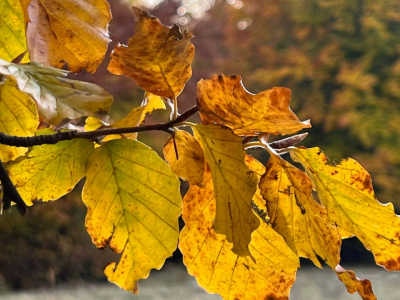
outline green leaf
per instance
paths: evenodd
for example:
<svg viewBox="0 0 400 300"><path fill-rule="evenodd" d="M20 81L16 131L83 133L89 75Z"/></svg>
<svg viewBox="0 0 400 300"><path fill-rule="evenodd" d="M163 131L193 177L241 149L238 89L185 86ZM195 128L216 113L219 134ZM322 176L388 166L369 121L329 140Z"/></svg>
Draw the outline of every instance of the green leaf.
<svg viewBox="0 0 400 300"><path fill-rule="evenodd" d="M12 77L16 80L20 90L32 96L37 104L40 116L48 123L56 125L65 118L76 119L85 116L91 116L104 117L110 108L113 97L102 88L94 84L86 82L63 78L69 73L67 71L46 67L33 63L21 65L6 62L0 58L0 73Z"/></svg>
<svg viewBox="0 0 400 300"><path fill-rule="evenodd" d="M16 84L8 78L4 83L0 85L0 132L12 135L29 137L34 135L39 124L39 119L35 103L31 98L31 97L20 91L16 88ZM5 145L0 145L0 159L4 162L15 159L20 156L25 154L28 149L23 147L13 147Z"/></svg>
<svg viewBox="0 0 400 300"><path fill-rule="evenodd" d="M85 163L94 146L93 142L82 139L76 139L69 141L63 141L53 145L48 145L34 146L26 157L11 163L5 167L11 179L27 205L31 205L36 201L45 201L55 200L70 192L73 188L85 175ZM46 129L46 134L50 131Z"/></svg>
<svg viewBox="0 0 400 300"><path fill-rule="evenodd" d="M206 161L209 165L211 170L213 182L215 188L216 208L216 214L213 226L216 232L227 236L228 242L233 243L233 247L232 251L238 255L243 256L251 255L248 246L251 240L251 235L253 231L257 229L260 224L259 220L253 212L251 205L253 196L256 191L258 181L257 176L245 165L245 152L242 148L242 139L234 135L230 129L219 125L197 125L192 127L196 138L200 143L204 151Z"/></svg>
<svg viewBox="0 0 400 300"><path fill-rule="evenodd" d="M180 183L178 177L172 172L167 163L160 158L155 151L139 142L126 139L118 139L106 143L91 154L86 165L86 172L87 180L83 190L83 200L88 208L86 227L95 245L99 248L104 248L108 243L112 250L118 253L124 252L118 265L113 262L106 267L105 272L108 279L124 289L138 293L137 280L147 278L152 268L160 269L163 265L166 258L172 255L176 248L179 234L178 218L181 213L181 206Z"/></svg>

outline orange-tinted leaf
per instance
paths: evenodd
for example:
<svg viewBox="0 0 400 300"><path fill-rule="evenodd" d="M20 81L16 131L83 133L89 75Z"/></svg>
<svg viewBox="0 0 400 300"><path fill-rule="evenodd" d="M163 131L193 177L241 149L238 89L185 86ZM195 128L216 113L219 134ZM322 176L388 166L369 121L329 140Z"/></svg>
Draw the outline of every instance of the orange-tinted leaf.
<svg viewBox="0 0 400 300"><path fill-rule="evenodd" d="M370 281L366 279L362 280L358 279L353 271L343 269L340 265L336 265L335 271L338 277L345 285L349 293L353 294L356 292L361 296L363 300L377 300L376 296L373 294L372 287Z"/></svg>
<svg viewBox="0 0 400 300"><path fill-rule="evenodd" d="M250 242L252 232L257 229L260 223L259 219L254 213L251 206L253 196L256 190L258 180L256 175L245 165L245 152L242 148L242 139L234 135L230 129L219 125L213 125L209 124L192 126L194 134L204 150L205 158L210 167L215 188L216 208L216 213L213 227L217 233L226 235L228 242L233 243L233 252L241 256L251 255L248 246Z"/></svg>
<svg viewBox="0 0 400 300"><path fill-rule="evenodd" d="M134 36L129 39L128 46L120 45L116 46L112 54L112 59L108 67L109 72L119 75L124 74L134 79L137 84L143 89L156 95L171 99L175 99L180 94L186 83L192 74L191 63L194 56L194 47L190 42L192 35L188 32L181 33L176 25L169 27L163 26L158 19L148 15L148 13L133 7L133 10L136 22Z"/></svg>
<svg viewBox="0 0 400 300"><path fill-rule="evenodd" d="M180 177L184 180L188 180L191 185L201 185L203 180L204 166L204 153L198 141L189 133L175 129L174 137L172 136L168 141L164 147L164 156L170 165L172 170ZM178 159L177 159L175 151L177 151ZM176 150L174 144L174 138L175 140Z"/></svg>
<svg viewBox="0 0 400 300"><path fill-rule="evenodd" d="M376 263L383 266L389 270L400 270L400 219L395 213L392 203L384 205L376 200L370 176L366 170L354 160L350 158L343 160L340 164L332 165L327 164L328 159L319 148L293 148L290 152L293 159L303 165L311 179L323 206L327 209L329 219L332 224L336 225L342 238L353 236L357 236L367 249L371 250L375 257Z"/></svg>
<svg viewBox="0 0 400 300"><path fill-rule="evenodd" d="M179 247L183 255L185 264L190 274L196 277L198 284L210 293L219 293L225 300L242 299L252 300L265 299L288 299L291 287L295 280L295 274L299 264L299 260L286 244L281 236L276 233L270 226L262 222L257 230L253 232L250 247L251 254L256 259L256 263L248 257L241 257L231 252L232 244L228 242L225 236L216 233L213 228L213 219L216 212L216 201L214 197L214 189L210 171L208 167L204 175L203 187L191 186L183 201L183 218L185 222L185 226L181 232Z"/></svg>
<svg viewBox="0 0 400 300"><path fill-rule="evenodd" d="M31 60L49 66L61 68L65 63L72 72L78 72L84 70L94 73L104 58L109 41L108 24L111 19L111 15L109 4L104 0L32 0L28 8L28 13L30 20L27 31L27 42Z"/></svg>
<svg viewBox="0 0 400 300"><path fill-rule="evenodd" d="M316 255L318 255L326 261L331 261L334 268L340 261L340 255L341 239L335 227L329 224L326 210L317 203L312 197L312 185L311 181L305 173L293 166L276 155L272 154L270 159L266 167L266 171L260 181L261 194L267 202L268 212L270 219L270 223L275 230L284 237L287 243L295 253L302 257L312 260L316 266L322 267Z"/></svg>
<svg viewBox="0 0 400 300"><path fill-rule="evenodd" d="M197 100L202 120L206 123L214 123L222 124L229 127L238 135L254 135L260 132L274 134L292 134L302 129L311 127L309 121L300 122L296 115L290 110L289 105L291 94L290 90L285 88L275 88L261 92L255 95L248 92L244 87L240 76L234 76L214 75L210 80L202 80L198 83L197 92Z"/></svg>

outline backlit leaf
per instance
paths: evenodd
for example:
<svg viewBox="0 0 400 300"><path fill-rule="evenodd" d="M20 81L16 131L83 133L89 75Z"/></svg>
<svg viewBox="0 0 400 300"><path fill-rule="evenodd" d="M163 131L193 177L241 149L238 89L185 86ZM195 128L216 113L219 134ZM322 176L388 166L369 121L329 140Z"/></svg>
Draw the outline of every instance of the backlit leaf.
<svg viewBox="0 0 400 300"><path fill-rule="evenodd" d="M186 31L182 34L176 24L171 27L163 26L158 19L148 15L148 13L133 7L133 10L136 22L135 29L135 34L128 40L128 46L122 45L117 45L111 55L112 59L108 67L109 72L119 75L123 74L129 76L143 89L156 95L171 99L175 99L179 95L192 74L191 64L194 56L194 47L190 42L193 35Z"/></svg>
<svg viewBox="0 0 400 300"><path fill-rule="evenodd" d="M20 90L32 96L37 104L40 116L48 123L56 125L65 118L76 119L85 116L95 116L104 117L110 108L112 101L112 96L106 92L103 88L91 83L63 78L69 73L63 70L45 67L35 64L17 65L0 59L0 74L11 76L17 81Z"/></svg>
<svg viewBox="0 0 400 300"><path fill-rule="evenodd" d="M144 122L147 115L151 114L154 110L163 109L165 110L166 108L165 104L162 98L150 93L146 93L145 97L141 105L141 106L135 108L124 118L110 125L110 128L118 128L135 127L140 125ZM127 138L133 140L137 139L138 133L129 133L118 136L119 135L108 136L102 141L106 141L118 138Z"/></svg>
<svg viewBox="0 0 400 300"><path fill-rule="evenodd" d="M217 234L213 228L213 221L216 211L216 201L214 197L214 189L210 171L207 167L204 177L203 187L191 186L183 201L183 218L185 222L185 226L181 232L179 247L183 255L184 262L190 274L196 278L199 285L210 293L219 293L225 300L244 299L250 300L267 299L288 299L291 287L295 280L296 271L299 266L299 259L284 242L283 238L264 222L253 232L250 247L251 254L255 258L256 263L248 257L241 257L231 251L232 244L228 242L225 235Z"/></svg>
<svg viewBox="0 0 400 300"><path fill-rule="evenodd" d="M84 70L94 73L104 58L110 41L108 31L108 24L111 19L111 15L109 4L104 0L32 0L28 10L30 20L27 30L27 41L31 60L45 65L60 68L67 64L69 70L73 72L78 72Z"/></svg>
<svg viewBox="0 0 400 300"><path fill-rule="evenodd" d="M293 159L303 165L311 179L323 206L327 209L328 214L331 224L336 225L342 238L357 236L367 249L371 250L375 257L376 263L383 266L389 270L400 270L400 219L394 212L393 204L389 203L385 205L376 200L370 176L366 170L354 160L350 158L342 160L340 164L332 165L327 164L328 159L319 148L293 148L290 152Z"/></svg>
<svg viewBox="0 0 400 300"><path fill-rule="evenodd" d="M12 80L8 79L2 84L0 84L0 132L2 132L10 135L23 136L33 136L39 124L39 120L35 102L27 95L17 89L15 84ZM13 147L4 145L0 145L0 158L3 163L25 154L27 152L27 148L21 147Z"/></svg>
<svg viewBox="0 0 400 300"><path fill-rule="evenodd" d="M275 230L284 237L286 242L291 248L296 253L300 256L312 260L317 267L322 267L317 257L317 255L325 261L336 273L339 278L346 286L350 293L358 292L362 296L364 300L376 299L372 291L372 287L370 281L366 279L362 280L357 279L353 271L347 271L339 266L340 258L341 239L336 228L328 223L329 222L326 210L312 198L312 183L308 176L302 171L296 168L278 156L271 153L270 159L266 167L266 171L260 181L261 194L267 202L268 212L270 219L270 223Z"/></svg>
<svg viewBox="0 0 400 300"><path fill-rule="evenodd" d="M272 154L266 166L266 171L260 181L261 193L266 201L268 209L268 214L270 218L270 223L275 230L284 237L287 243L295 253L302 257L312 260L316 266L322 267L317 257L318 254L325 262L328 258L332 261L337 261L333 266L334 267L340 262L340 255L341 239L336 228L329 224L327 214L324 208L319 205L312 197L312 185L311 181L305 173L293 166L276 155Z"/></svg>
<svg viewBox="0 0 400 300"><path fill-rule="evenodd" d="M204 166L204 153L198 141L189 133L175 129L175 137L169 139L163 150L165 159L166 159L175 173L184 180L188 180L191 185L201 185L203 180ZM174 144L174 139L175 138L176 150ZM178 158L176 156L176 152L177 150Z"/></svg>
<svg viewBox="0 0 400 300"><path fill-rule="evenodd" d="M292 134L302 129L311 127L309 120L300 122L296 115L290 110L289 105L291 94L290 89L276 87L259 93L255 95L248 92L244 87L240 76L234 76L214 75L211 79L199 81L197 89L197 101L203 122L222 124L232 129L238 135L255 135L255 133L286 134Z"/></svg>
<svg viewBox="0 0 400 300"><path fill-rule="evenodd" d="M25 26L23 10L21 6L20 0L2 0L0 3L0 58L7 61L11 61L19 55L27 50L26 40L25 33Z"/></svg>
<svg viewBox="0 0 400 300"><path fill-rule="evenodd" d="M82 139L75 139L68 141L62 141L54 145L48 145L34 146L26 157L6 165L7 172L27 205L31 205L36 201L48 201L55 200L70 192L74 187L85 175L85 163L87 158L93 149L93 142ZM50 130L45 130L44 134L51 134Z"/></svg>
<svg viewBox="0 0 400 300"><path fill-rule="evenodd" d="M117 266L114 262L106 266L105 273L108 279L124 289L137 293L137 280L147 278L152 268L160 269L166 259L176 250L179 233L178 218L181 213L180 183L178 178L164 161L155 152L140 142L123 139L119 139L105 143L102 147L95 150L89 158L86 167L86 174L87 178L83 191L83 200L88 208L86 220L86 227L95 245L99 248L104 248L108 243L112 250L118 253L123 252L122 257Z"/></svg>
<svg viewBox="0 0 400 300"><path fill-rule="evenodd" d="M206 161L210 167L215 188L216 208L216 213L213 227L217 233L223 234L227 236L227 241L234 244L232 250L235 254L242 256L251 255L248 246L251 239L251 233L258 228L260 221L251 208L251 201L257 187L257 176L245 165L245 152L242 148L242 139L234 135L230 129L217 125L197 125L192 127L196 138L200 143L204 151Z"/></svg>

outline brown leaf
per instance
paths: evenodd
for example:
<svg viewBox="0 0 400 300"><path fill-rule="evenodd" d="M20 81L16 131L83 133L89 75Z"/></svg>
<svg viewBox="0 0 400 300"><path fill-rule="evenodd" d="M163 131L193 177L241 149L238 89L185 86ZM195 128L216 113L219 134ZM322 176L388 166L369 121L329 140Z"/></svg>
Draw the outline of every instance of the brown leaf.
<svg viewBox="0 0 400 300"><path fill-rule="evenodd" d="M46 66L51 66L60 68L66 63L70 71L77 72L84 70L94 73L104 58L109 41L108 24L111 19L111 15L109 4L104 0L33 0L28 8L30 23L28 23L27 36L28 47L31 60L42 64Z"/></svg>
<svg viewBox="0 0 400 300"><path fill-rule="evenodd" d="M128 41L128 46L120 45L116 46L111 56L112 59L108 67L109 72L119 75L123 74L132 78L143 89L156 95L171 99L175 99L181 92L192 74L191 63L194 56L194 47L189 41L193 38L192 34L186 31L182 34L177 26L167 27L161 24L159 20L151 16L137 8L133 7L133 10L136 22L135 33Z"/></svg>
<svg viewBox="0 0 400 300"><path fill-rule="evenodd" d="M254 135L257 133L284 134L292 134L302 129L311 127L309 120L300 122L296 115L290 110L289 105L291 94L290 89L276 87L259 93L255 95L248 92L244 87L240 76L234 76L214 75L210 80L202 80L198 83L197 94L197 100L201 116L204 123L213 123L222 124L230 128L238 135Z"/></svg>
<svg viewBox="0 0 400 300"><path fill-rule="evenodd" d="M361 296L363 300L377 300L376 296L373 294L371 282L367 279L362 280L358 279L353 271L343 269L340 265L336 265L335 271L339 279L345 284L347 289L350 294L354 294L356 291Z"/></svg>

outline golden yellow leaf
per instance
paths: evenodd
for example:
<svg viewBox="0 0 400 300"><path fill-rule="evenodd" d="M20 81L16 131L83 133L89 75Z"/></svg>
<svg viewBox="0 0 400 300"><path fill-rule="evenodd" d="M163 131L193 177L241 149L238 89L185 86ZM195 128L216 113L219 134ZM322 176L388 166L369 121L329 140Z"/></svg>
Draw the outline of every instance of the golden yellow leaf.
<svg viewBox="0 0 400 300"><path fill-rule="evenodd" d="M260 183L261 193L266 201L271 224L274 229L285 238L285 240L292 250L300 256L312 260L316 266L322 267L316 255L318 255L325 260L335 261L333 268L340 262L340 255L341 239L335 227L329 224L326 210L317 203L312 197L312 185L311 181L305 173L293 166L276 155L272 154L266 166L266 172L261 178Z"/></svg>
<svg viewBox="0 0 400 300"><path fill-rule="evenodd" d="M39 124L39 119L35 102L27 95L16 88L16 84L8 78L4 83L0 85L0 131L9 135L24 136L26 137L34 135ZM0 145L0 158L2 162L13 160L26 153L28 149L23 147L13 147L4 145Z"/></svg>
<svg viewBox="0 0 400 300"><path fill-rule="evenodd" d="M86 165L86 174L87 178L83 191L83 200L88 208L86 220L86 227L95 245L99 248L103 248L109 244L110 248L117 253L123 252L122 257L119 263L110 263L105 269L105 273L108 279L122 288L137 293L137 280L147 278L152 268L160 269L167 257L171 256L176 248L179 234L178 218L181 213L180 183L178 178L164 161L150 148L139 142L126 139L119 139L105 143L102 147L95 150L89 158Z"/></svg>
<svg viewBox="0 0 400 300"><path fill-rule="evenodd" d="M192 74L191 64L194 56L194 47L190 42L193 35L186 31L182 34L176 24L171 27L163 26L159 20L151 16L137 8L133 7L133 12L136 20L135 33L128 41L128 46L121 45L117 45L111 55L112 59L108 67L109 72L119 75L124 74L134 79L137 84L143 89L156 95L175 100L182 90Z"/></svg>
<svg viewBox="0 0 400 300"><path fill-rule="evenodd" d="M189 133L175 129L174 138L172 137L168 140L163 150L166 161L170 164L171 168L179 177L193 185L201 185L203 180L204 166L204 153L198 141ZM175 137L176 149L174 145L174 139ZM178 155L178 160L176 156L176 150Z"/></svg>
<svg viewBox="0 0 400 300"><path fill-rule="evenodd" d="M30 20L27 30L27 42L31 60L49 66L60 68L67 64L69 70L73 72L79 72L83 70L94 73L104 58L109 42L108 24L111 19L111 14L109 4L104 0L32 0L28 8L28 13Z"/></svg>
<svg viewBox="0 0 400 300"><path fill-rule="evenodd" d="M85 116L93 116L104 117L110 108L112 103L113 97L102 88L94 84L81 81L66 79L68 72L63 70L41 66L37 64L33 63L21 65L7 62L0 58L0 73L15 79L20 90L30 95L36 102L40 116L45 121L56 126L65 118L76 119Z"/></svg>
<svg viewBox="0 0 400 300"><path fill-rule="evenodd" d="M85 131L93 131L100 128L100 127L104 126L108 126L105 122L97 118L93 117L87 117L85 121L85 125L84 127Z"/></svg>
<svg viewBox="0 0 400 300"><path fill-rule="evenodd" d="M291 94L290 89L276 87L259 93L255 95L248 92L244 87L240 76L234 76L214 75L211 79L199 81L197 89L197 101L203 123L213 123L222 124L230 128L238 135L254 135L257 133L284 134L292 134L302 129L311 127L309 120L300 122L296 115L290 110L289 105Z"/></svg>
<svg viewBox="0 0 400 300"><path fill-rule="evenodd" d="M2 0L0 3L0 58L10 62L19 55L27 50L25 31L25 24L23 10L21 6L20 0Z"/></svg>
<svg viewBox="0 0 400 300"><path fill-rule="evenodd" d="M258 229L252 233L252 239L250 245L251 254L256 259L256 263L248 257L242 257L235 254L231 251L232 244L227 241L226 236L218 234L213 230L213 221L216 211L216 201L214 197L214 189L210 171L207 167L204 176L203 187L191 186L183 201L183 218L186 226L181 231L179 247L183 255L184 262L190 274L196 278L199 285L210 293L219 293L225 300L244 299L250 300L267 299L288 299L291 287L295 280L296 271L299 266L299 259L286 244L281 236L276 233L270 226L262 222Z"/></svg>
<svg viewBox="0 0 400 300"><path fill-rule="evenodd" d="M234 244L232 250L235 254L242 256L251 255L248 246L251 240L251 233L258 228L260 224L259 218L254 213L251 206L251 202L257 187L257 176L245 165L245 152L242 148L242 139L234 135L230 129L219 125L209 125L200 125L192 126L195 137L199 142L204 151L206 161L210 167L215 188L216 208L216 213L213 227L217 233L223 234L227 236L227 241Z"/></svg>
<svg viewBox="0 0 400 300"><path fill-rule="evenodd" d="M93 149L93 142L82 139L76 139L68 141L62 141L54 145L48 145L34 146L25 158L20 159L6 165L6 169L12 181L15 185L21 196L27 205L31 205L36 201L41 201L45 202L57 199L71 191L74 187L85 175L85 163L87 158ZM50 134L55 133L48 130L37 132L41 134Z"/></svg>
<svg viewBox="0 0 400 300"><path fill-rule="evenodd" d="M326 208L330 222L338 227L339 232L342 238L357 236L367 249L371 250L375 257L376 263L383 266L389 270L400 270L400 219L395 213L392 203L384 205L376 200L370 176L366 170L354 160L350 158L342 160L340 164L332 165L327 164L328 159L319 148L294 148L289 152L294 160L301 163L310 177L321 201L322 205Z"/></svg>
<svg viewBox="0 0 400 300"><path fill-rule="evenodd" d="M300 256L312 260L316 266L322 268L317 256L321 257L336 273L339 278L346 286L348 290L352 294L357 291L365 300L376 299L373 294L371 284L369 280L360 280L356 278L354 271L347 271L339 266L340 258L341 240L336 227L332 226L329 222L326 210L312 198L312 183L308 176L302 171L296 168L275 154L271 153L271 157L267 164L265 173L261 178L260 183L261 193L267 202L268 212L270 219L270 223L277 232L284 237L286 242L292 250Z"/></svg>
<svg viewBox="0 0 400 300"><path fill-rule="evenodd" d="M155 95L150 93L146 93L143 101L140 107L135 108L124 118L110 125L110 128L120 128L133 127L141 125L145 120L146 116L150 114L155 110L162 109L166 109L165 103L161 97ZM106 141L118 138L127 138L133 140L137 139L138 133L128 133L128 134L108 136L102 141Z"/></svg>

